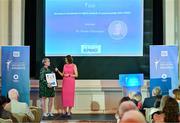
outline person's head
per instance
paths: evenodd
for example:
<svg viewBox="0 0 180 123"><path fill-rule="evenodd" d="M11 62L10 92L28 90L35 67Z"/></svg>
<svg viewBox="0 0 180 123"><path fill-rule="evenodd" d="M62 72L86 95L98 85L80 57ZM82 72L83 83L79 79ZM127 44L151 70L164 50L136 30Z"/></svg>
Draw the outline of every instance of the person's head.
<svg viewBox="0 0 180 123"><path fill-rule="evenodd" d="M173 92L174 96L176 100L180 100L180 89L174 89Z"/></svg>
<svg viewBox="0 0 180 123"><path fill-rule="evenodd" d="M163 122L162 123L164 122L164 115L162 111L157 111L152 114L151 115L153 123Z"/></svg>
<svg viewBox="0 0 180 123"><path fill-rule="evenodd" d="M119 105L120 107L120 104L126 101L130 101L130 99L127 95L126 97L124 97L120 100Z"/></svg>
<svg viewBox="0 0 180 123"><path fill-rule="evenodd" d="M162 111L164 107L166 102L169 97L168 95L164 95L161 99L160 104L160 108Z"/></svg>
<svg viewBox="0 0 180 123"><path fill-rule="evenodd" d="M161 94L161 90L160 87L155 87L152 91L152 96L157 96Z"/></svg>
<svg viewBox="0 0 180 123"><path fill-rule="evenodd" d="M10 100L18 100L19 94L17 90L16 89L12 89L8 91L8 96Z"/></svg>
<svg viewBox="0 0 180 123"><path fill-rule="evenodd" d="M152 108L150 113L152 121L154 123L162 122L163 123L164 119L164 115L162 111L160 109L156 108Z"/></svg>
<svg viewBox="0 0 180 123"><path fill-rule="evenodd" d="M4 107L7 103L9 103L8 97L7 99L5 96L0 96L0 107Z"/></svg>
<svg viewBox="0 0 180 123"><path fill-rule="evenodd" d="M43 58L42 63L44 66L49 67L50 65L50 59L48 58Z"/></svg>
<svg viewBox="0 0 180 123"><path fill-rule="evenodd" d="M125 112L124 115L123 114L121 121L120 119L120 123L146 123L145 117L144 117L142 113L136 110L132 110Z"/></svg>
<svg viewBox="0 0 180 123"><path fill-rule="evenodd" d="M178 122L178 118L179 108L177 101L173 98L172 97L168 97L168 98L165 103L165 105L163 109L163 112L165 115L164 121L167 122Z"/></svg>
<svg viewBox="0 0 180 123"><path fill-rule="evenodd" d="M128 95L130 99L133 99L135 94L137 93L133 91L131 91L131 93L130 91Z"/></svg>
<svg viewBox="0 0 180 123"><path fill-rule="evenodd" d="M138 102L140 102L142 100L142 96L140 92L137 92L134 96L133 98Z"/></svg>
<svg viewBox="0 0 180 123"><path fill-rule="evenodd" d="M65 62L69 64L73 63L73 59L71 55L67 55L65 58Z"/></svg>
<svg viewBox="0 0 180 123"><path fill-rule="evenodd" d="M130 110L138 110L137 106L131 101L126 101L122 103L121 103L119 107L119 119L121 119L124 113Z"/></svg>

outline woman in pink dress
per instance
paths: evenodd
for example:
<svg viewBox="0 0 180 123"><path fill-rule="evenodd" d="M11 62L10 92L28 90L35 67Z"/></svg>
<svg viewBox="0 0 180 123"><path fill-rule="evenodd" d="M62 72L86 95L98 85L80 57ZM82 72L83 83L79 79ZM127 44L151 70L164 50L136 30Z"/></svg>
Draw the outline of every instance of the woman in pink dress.
<svg viewBox="0 0 180 123"><path fill-rule="evenodd" d="M69 55L68 54L65 58L65 61L66 63L63 68L63 72L61 73L57 68L56 71L63 77L62 86L62 99L63 113L63 117L70 117L72 113L71 112L73 106L74 108L74 103L75 87L75 78L78 77L78 73L77 68L75 64L73 64L73 60L71 56Z"/></svg>

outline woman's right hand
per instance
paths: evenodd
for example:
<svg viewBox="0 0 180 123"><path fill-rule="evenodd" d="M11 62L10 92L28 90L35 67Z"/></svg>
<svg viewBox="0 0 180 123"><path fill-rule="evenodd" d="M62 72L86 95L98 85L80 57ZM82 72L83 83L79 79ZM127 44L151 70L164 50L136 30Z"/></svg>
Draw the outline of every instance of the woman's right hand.
<svg viewBox="0 0 180 123"><path fill-rule="evenodd" d="M58 68L55 68L55 72L58 72L63 78L63 73L58 70Z"/></svg>

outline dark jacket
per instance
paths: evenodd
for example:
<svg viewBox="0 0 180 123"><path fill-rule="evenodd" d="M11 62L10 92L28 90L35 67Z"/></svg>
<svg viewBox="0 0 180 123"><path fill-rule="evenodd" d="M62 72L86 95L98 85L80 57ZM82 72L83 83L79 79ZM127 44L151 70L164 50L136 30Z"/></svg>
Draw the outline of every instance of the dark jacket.
<svg viewBox="0 0 180 123"><path fill-rule="evenodd" d="M157 95L159 96L154 96L145 98L143 104L143 108L150 108L155 107L156 108L160 107L160 103L162 96L163 95Z"/></svg>

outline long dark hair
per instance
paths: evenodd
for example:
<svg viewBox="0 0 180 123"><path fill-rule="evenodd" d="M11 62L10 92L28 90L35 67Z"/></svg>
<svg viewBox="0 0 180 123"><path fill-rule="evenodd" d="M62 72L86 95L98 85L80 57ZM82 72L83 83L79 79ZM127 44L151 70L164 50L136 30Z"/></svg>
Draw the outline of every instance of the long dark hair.
<svg viewBox="0 0 180 123"><path fill-rule="evenodd" d="M165 115L164 121L167 122L179 122L178 118L179 108L177 101L173 98L172 97L168 97L167 102L166 100L165 105L163 109L163 112Z"/></svg>
<svg viewBox="0 0 180 123"><path fill-rule="evenodd" d="M73 63L73 59L71 55L67 55L66 58L69 64Z"/></svg>

